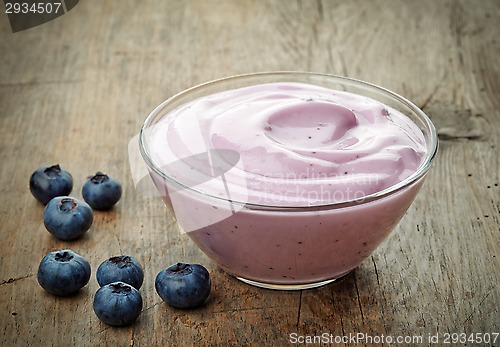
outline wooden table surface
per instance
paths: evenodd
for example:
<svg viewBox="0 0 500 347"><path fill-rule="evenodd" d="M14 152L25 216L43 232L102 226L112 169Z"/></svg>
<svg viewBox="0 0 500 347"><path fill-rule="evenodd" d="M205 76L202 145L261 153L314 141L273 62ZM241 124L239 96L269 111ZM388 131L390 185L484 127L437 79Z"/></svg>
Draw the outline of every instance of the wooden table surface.
<svg viewBox="0 0 500 347"><path fill-rule="evenodd" d="M500 293L498 285L500 253L499 211L500 63L500 4L499 0L249 1L110 1L82 0L68 13L48 23L12 34L6 14L1 14L0 23L0 346L286 346L317 335L347 345L443 345L447 333L452 343L453 333L493 339L500 330ZM402 94L422 108L435 122L441 142L438 159L417 199L389 239L356 270L338 282L316 289L290 292L259 289L240 282L218 269L176 226L158 197L142 196L134 187L128 161L128 144L152 109L166 98L190 86L229 75L268 70L302 70L343 75L372 82ZM41 165L59 163L73 174L75 183L72 195L80 197L84 178L100 170L118 178L123 184L123 197L111 212L96 212L93 226L83 239L71 242L58 241L43 228L43 206L30 195L28 183L31 173ZM92 309L93 296L98 287L94 271L103 260L118 253L135 255L145 268L145 282L140 291L145 303L137 323L127 328L110 328L99 321ZM212 294L204 307L188 311L166 307L154 290L154 278L159 271L178 260L206 264L213 279ZM88 258L93 270L89 284L75 296L61 299L46 293L36 281L38 263L47 252L69 247ZM396 343L397 336L408 340L415 336L423 339L412 344ZM500 345L500 336L495 342L468 345Z"/></svg>

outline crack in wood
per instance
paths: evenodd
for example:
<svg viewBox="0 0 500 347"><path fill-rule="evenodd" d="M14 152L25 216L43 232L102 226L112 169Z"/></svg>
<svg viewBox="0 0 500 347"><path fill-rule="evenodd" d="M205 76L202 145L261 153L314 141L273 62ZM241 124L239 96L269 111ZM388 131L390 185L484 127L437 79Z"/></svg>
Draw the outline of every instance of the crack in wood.
<svg viewBox="0 0 500 347"><path fill-rule="evenodd" d="M484 296L482 300L479 302L477 306L472 309L472 311L467 317L462 324L464 325L471 320L471 319L474 314L478 309L481 306L491 293L491 291L488 291Z"/></svg>
<svg viewBox="0 0 500 347"><path fill-rule="evenodd" d="M34 276L34 274L29 274L27 275L14 278L10 278L7 280L3 280L1 283L0 281L0 286L2 285L9 284L13 283L19 280L21 280Z"/></svg>
<svg viewBox="0 0 500 347"><path fill-rule="evenodd" d="M422 110L426 109L425 108L433 98L446 81L447 76L447 72L445 71L445 72L441 79L440 77L440 82L439 84L438 82L429 95L424 101L421 105L420 108Z"/></svg>
<svg viewBox="0 0 500 347"><path fill-rule="evenodd" d="M303 292L304 291L300 290L299 301L297 317L296 328L297 334L299 331L300 320L301 314L302 296Z"/></svg>
<svg viewBox="0 0 500 347"><path fill-rule="evenodd" d="M59 81L53 80L49 80L41 81L37 80L34 80L30 81L8 82L4 82L0 83L0 87L27 87L31 86L50 85L69 84L74 84L82 82L82 80L63 80Z"/></svg>
<svg viewBox="0 0 500 347"><path fill-rule="evenodd" d="M379 276L377 268L376 263L373 256L371 256L371 258L374 268L375 272L378 285L380 286L380 283Z"/></svg>
<svg viewBox="0 0 500 347"><path fill-rule="evenodd" d="M322 0L318 0L316 1L317 5L317 6L319 18L320 21L323 21L324 17L323 7Z"/></svg>
<svg viewBox="0 0 500 347"><path fill-rule="evenodd" d="M361 302L359 291L357 283L357 279L355 275L354 277L354 282L356 290L357 299L359 308L361 315L362 321L364 322L365 320L363 311L362 307Z"/></svg>
<svg viewBox="0 0 500 347"><path fill-rule="evenodd" d="M477 141L482 139L482 135L470 135L450 134L446 132L442 131L444 132L438 132L438 136L439 140L448 141L468 140L473 141Z"/></svg>

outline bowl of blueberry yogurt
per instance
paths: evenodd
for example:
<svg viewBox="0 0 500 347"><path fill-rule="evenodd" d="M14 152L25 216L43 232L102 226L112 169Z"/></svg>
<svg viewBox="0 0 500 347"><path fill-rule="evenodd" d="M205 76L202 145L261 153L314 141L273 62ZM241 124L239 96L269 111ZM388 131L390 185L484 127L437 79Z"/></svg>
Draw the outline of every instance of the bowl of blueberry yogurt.
<svg viewBox="0 0 500 347"><path fill-rule="evenodd" d="M374 252L380 244L395 228L417 195L437 154L438 142L435 128L427 115L410 101L388 90L366 82L339 76L302 72L269 72L228 77L198 85L172 96L153 110L144 123L140 135L140 150L156 188L180 227L205 254L226 272L249 284L275 289L306 289L326 284L349 273Z"/></svg>

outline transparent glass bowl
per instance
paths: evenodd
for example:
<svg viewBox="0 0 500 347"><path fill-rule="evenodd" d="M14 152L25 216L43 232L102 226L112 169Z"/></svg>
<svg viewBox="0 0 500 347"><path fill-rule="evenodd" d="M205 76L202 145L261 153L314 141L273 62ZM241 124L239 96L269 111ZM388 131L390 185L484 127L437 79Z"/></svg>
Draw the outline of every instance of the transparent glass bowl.
<svg viewBox="0 0 500 347"><path fill-rule="evenodd" d="M179 225L202 251L225 271L250 284L273 289L303 289L315 287L329 283L353 270L377 248L399 222L415 198L437 153L438 141L435 129L429 118L415 104L388 90L365 82L338 76L301 72L272 72L234 76L213 81L190 88L170 98L157 107L145 121L140 133L140 149L154 183ZM259 205L202 193L193 186L173 178L168 168L159 164L152 154L151 136L158 122L169 115L172 110L195 99L222 91L272 82L300 82L358 94L372 98L399 111L409 117L421 130L426 142L427 154L419 168L408 178L386 189L364 197L343 202L304 207Z"/></svg>

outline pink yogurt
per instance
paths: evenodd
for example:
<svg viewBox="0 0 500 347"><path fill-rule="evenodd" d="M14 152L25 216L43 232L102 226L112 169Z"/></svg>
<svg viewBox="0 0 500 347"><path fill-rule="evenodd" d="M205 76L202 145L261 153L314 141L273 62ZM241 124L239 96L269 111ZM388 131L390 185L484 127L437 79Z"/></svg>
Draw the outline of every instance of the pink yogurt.
<svg viewBox="0 0 500 347"><path fill-rule="evenodd" d="M340 277L353 269L370 254L395 226L411 203L422 182L422 178L382 199L362 199L404 181L420 167L427 154L426 143L421 130L406 116L392 108L367 97L308 84L280 82L244 87L201 97L176 108L156 123L149 136L150 157L157 166L163 168L169 180L151 171L154 182L173 211L178 222L200 249L224 269L238 277L263 284L298 285L318 283ZM178 164L208 151L225 151L235 154L222 171L213 168L226 158L208 158L203 165L205 170L194 169L191 160L182 170ZM354 200L359 202L333 209L328 206Z"/></svg>

